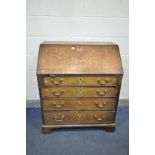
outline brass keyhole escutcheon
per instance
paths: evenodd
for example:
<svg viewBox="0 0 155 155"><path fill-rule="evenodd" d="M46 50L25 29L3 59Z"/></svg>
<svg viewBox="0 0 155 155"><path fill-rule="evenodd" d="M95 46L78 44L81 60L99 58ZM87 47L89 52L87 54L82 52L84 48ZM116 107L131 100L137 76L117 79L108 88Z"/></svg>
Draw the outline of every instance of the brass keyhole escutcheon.
<svg viewBox="0 0 155 155"><path fill-rule="evenodd" d="M81 78L78 78L78 83L81 84L84 82L83 78L79 77Z"/></svg>
<svg viewBox="0 0 155 155"><path fill-rule="evenodd" d="M78 94L82 94L84 90L81 88L78 89Z"/></svg>

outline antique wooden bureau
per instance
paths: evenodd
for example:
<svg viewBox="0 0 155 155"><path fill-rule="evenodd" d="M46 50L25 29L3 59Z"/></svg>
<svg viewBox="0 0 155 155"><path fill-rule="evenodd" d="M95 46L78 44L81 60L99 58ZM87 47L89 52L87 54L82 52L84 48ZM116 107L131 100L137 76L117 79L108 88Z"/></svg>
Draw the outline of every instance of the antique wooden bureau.
<svg viewBox="0 0 155 155"><path fill-rule="evenodd" d="M41 102L42 116L42 123L43 121L42 130L43 133L50 133L54 128L67 127L101 127L108 131L115 131L115 119L121 84L123 74L123 70L118 45L111 43L80 43L72 42L68 43L60 42L44 42L40 45L39 52L37 70L37 75L40 98Z"/></svg>

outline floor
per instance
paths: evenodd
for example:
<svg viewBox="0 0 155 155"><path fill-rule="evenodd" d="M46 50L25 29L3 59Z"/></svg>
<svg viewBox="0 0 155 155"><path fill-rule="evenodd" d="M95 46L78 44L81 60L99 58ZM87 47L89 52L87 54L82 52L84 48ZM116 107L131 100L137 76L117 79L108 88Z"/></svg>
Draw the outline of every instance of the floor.
<svg viewBox="0 0 155 155"><path fill-rule="evenodd" d="M118 111L116 117L116 131L112 133L108 133L103 130L104 129L92 128L87 128L65 129L59 129L53 130L55 131L50 134L42 134L41 131L41 113L39 108L27 108L27 127L26 132L27 142L26 140L27 146L27 155L128 155L129 153L129 138L128 140L129 132L129 123L128 119L129 115L129 110L128 106L120 106L119 108L118 106Z"/></svg>

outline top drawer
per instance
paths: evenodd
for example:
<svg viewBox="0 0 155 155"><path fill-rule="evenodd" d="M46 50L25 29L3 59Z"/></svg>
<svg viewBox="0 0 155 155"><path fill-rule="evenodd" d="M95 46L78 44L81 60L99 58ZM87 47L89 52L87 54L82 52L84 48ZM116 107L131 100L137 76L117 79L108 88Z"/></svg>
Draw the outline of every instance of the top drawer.
<svg viewBox="0 0 155 155"><path fill-rule="evenodd" d="M48 76L43 76L42 78L42 82L43 86L115 86L119 84L120 83L120 79L119 76L54 76L56 77Z"/></svg>

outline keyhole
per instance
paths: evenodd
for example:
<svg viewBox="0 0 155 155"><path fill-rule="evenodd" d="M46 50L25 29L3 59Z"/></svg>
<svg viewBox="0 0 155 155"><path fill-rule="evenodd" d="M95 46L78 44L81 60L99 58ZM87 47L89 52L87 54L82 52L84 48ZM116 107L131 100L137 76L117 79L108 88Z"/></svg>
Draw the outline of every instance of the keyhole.
<svg viewBox="0 0 155 155"><path fill-rule="evenodd" d="M82 83L82 78L80 78L79 81L79 83Z"/></svg>
<svg viewBox="0 0 155 155"><path fill-rule="evenodd" d="M83 90L81 87L79 90L79 94L82 94Z"/></svg>

